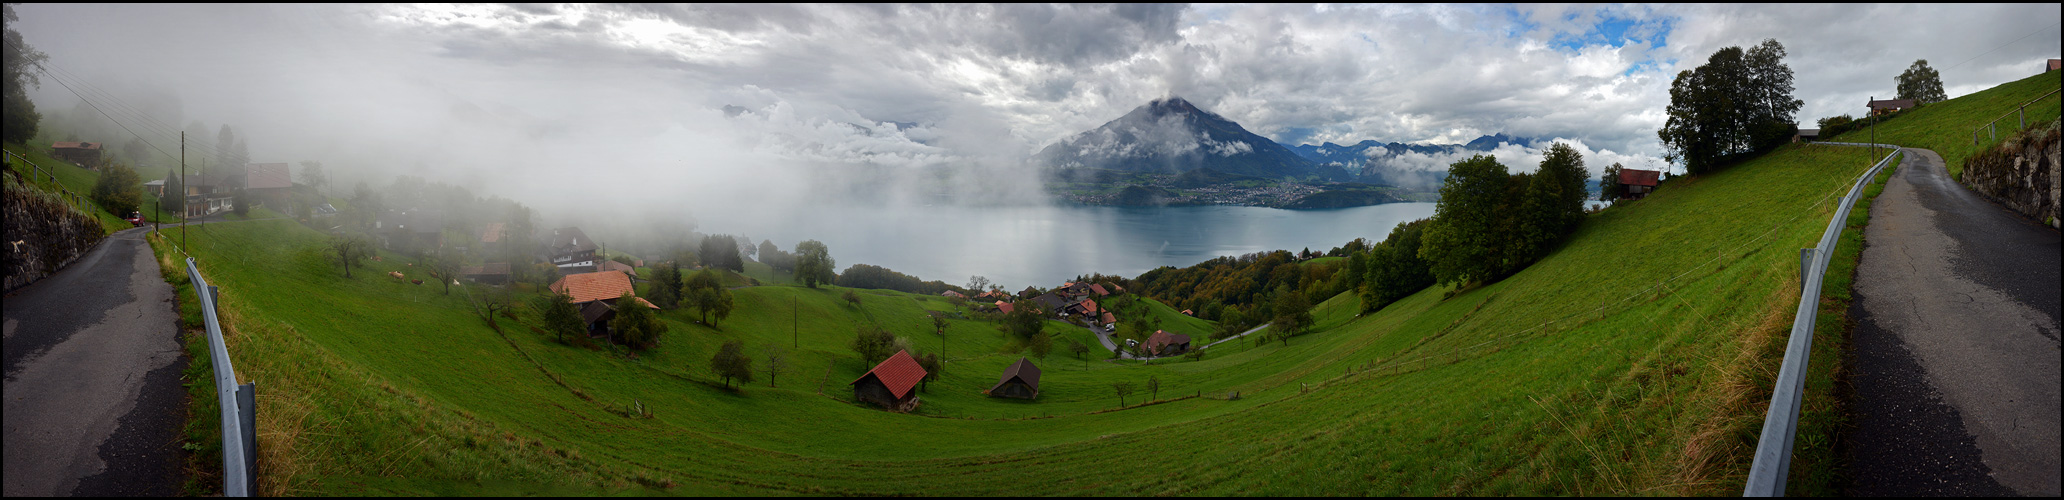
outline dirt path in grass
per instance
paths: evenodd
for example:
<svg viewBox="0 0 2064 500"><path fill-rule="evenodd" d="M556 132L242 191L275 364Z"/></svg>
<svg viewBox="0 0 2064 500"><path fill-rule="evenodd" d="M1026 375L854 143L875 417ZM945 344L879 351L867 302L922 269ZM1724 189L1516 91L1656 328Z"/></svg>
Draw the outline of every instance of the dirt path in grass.
<svg viewBox="0 0 2064 500"><path fill-rule="evenodd" d="M2059 399L2060 373L2059 315L2060 233L2009 212L1949 180L1941 158L1932 151L1909 148L1901 166L1873 205L1854 288L1856 298L1849 314L1856 320L1851 357L1855 428L1848 441L1848 480L1844 493L1853 496L2058 496L2060 491Z"/></svg>
<svg viewBox="0 0 2064 500"><path fill-rule="evenodd" d="M180 345L173 288L160 277L158 264L143 237L147 228L116 232L64 270L4 297L4 496L169 496L179 494L182 458L175 444L185 414L179 374L188 361Z"/></svg>

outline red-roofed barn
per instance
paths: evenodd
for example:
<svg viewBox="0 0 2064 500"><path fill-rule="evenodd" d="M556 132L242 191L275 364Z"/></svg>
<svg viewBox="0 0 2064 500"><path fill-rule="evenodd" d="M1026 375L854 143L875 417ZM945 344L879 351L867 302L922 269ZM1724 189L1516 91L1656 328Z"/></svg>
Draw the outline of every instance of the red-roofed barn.
<svg viewBox="0 0 2064 500"><path fill-rule="evenodd" d="M1632 169L1624 169L1620 171L1619 182L1623 187L1620 197L1622 199L1642 199L1659 184L1660 171Z"/></svg>
<svg viewBox="0 0 2064 500"><path fill-rule="evenodd" d="M874 403L895 412L906 412L915 408L919 401L914 389L927 373L908 352L900 350L851 383L856 400Z"/></svg>

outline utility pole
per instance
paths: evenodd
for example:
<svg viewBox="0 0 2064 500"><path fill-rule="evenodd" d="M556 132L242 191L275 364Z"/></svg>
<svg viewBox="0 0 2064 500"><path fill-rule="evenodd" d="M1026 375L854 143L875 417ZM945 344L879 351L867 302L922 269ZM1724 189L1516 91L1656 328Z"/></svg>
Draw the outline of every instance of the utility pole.
<svg viewBox="0 0 2064 500"><path fill-rule="evenodd" d="M792 295L792 339L793 347L799 349L799 318L797 302L797 298Z"/></svg>
<svg viewBox="0 0 2064 500"><path fill-rule="evenodd" d="M180 225L181 241L180 245L182 252L186 251L187 247L185 215L191 213L187 203L186 192L189 188L185 170L185 132L181 131L181 156L180 181L179 185L181 192L177 195L181 197L182 219L183 223Z"/></svg>

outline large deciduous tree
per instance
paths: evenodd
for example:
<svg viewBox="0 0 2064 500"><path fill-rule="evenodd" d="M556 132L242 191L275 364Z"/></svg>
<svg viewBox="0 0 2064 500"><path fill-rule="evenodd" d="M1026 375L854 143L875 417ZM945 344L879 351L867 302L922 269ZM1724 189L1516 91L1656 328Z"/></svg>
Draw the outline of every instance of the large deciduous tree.
<svg viewBox="0 0 2064 500"><path fill-rule="evenodd" d="M1670 159L1681 163L1693 175L1709 172L1734 155L1766 150L1787 141L1794 132L1793 115L1804 103L1792 97L1794 75L1781 59L1786 55L1784 47L1772 38L1746 51L1737 46L1720 49L1710 56L1706 64L1679 73L1672 84L1666 124L1658 133Z"/></svg>
<svg viewBox="0 0 2064 500"><path fill-rule="evenodd" d="M1898 99L1913 99L1923 104L1939 102L1947 100L1938 72L1929 66L1925 59L1919 59L1896 78Z"/></svg>
<svg viewBox="0 0 2064 500"><path fill-rule="evenodd" d="M0 85L4 85L4 94L0 94L0 110L0 139L7 143L22 144L35 137L42 115L35 110L34 104L27 96L28 89L41 86L35 72L46 59L47 55L26 44L22 36L13 26L19 20L11 4L4 4L4 11L4 47L0 47L0 74Z"/></svg>
<svg viewBox="0 0 2064 500"><path fill-rule="evenodd" d="M586 333L587 329L578 310L571 302L571 297L562 293L553 293L539 299L535 307L539 309L547 330L552 333L563 343L568 335L576 336Z"/></svg>
<svg viewBox="0 0 2064 500"><path fill-rule="evenodd" d="M728 317L734 306L733 294L726 289L712 270L706 268L687 280L683 287L683 299L697 309L701 314L703 323L707 324L714 328L718 325L710 319L713 314L718 320Z"/></svg>
<svg viewBox="0 0 2064 500"><path fill-rule="evenodd" d="M343 267L345 278L351 278L350 268L364 259L371 251L371 246L363 236L357 235L334 235L329 239L326 249L327 253Z"/></svg>
<svg viewBox="0 0 2064 500"><path fill-rule="evenodd" d="M133 169L121 164L114 164L103 171L92 189L92 197L103 208L119 216L126 217L141 204L141 180Z"/></svg>
<svg viewBox="0 0 2064 500"><path fill-rule="evenodd" d="M828 253L828 248L822 243L815 240L806 240L797 244L795 252L795 277L811 289L822 283L832 283L837 277L835 271L835 261Z"/></svg>
<svg viewBox="0 0 2064 500"><path fill-rule="evenodd" d="M637 300L634 295L627 291L615 301L614 306L617 312L609 325L631 349L649 349L656 346L667 329L665 325L653 310Z"/></svg>
<svg viewBox="0 0 2064 500"><path fill-rule="evenodd" d="M719 351L713 356L709 369L716 375L723 379L727 389L732 379L737 379L742 384L751 382L753 374L751 357L745 354L742 341L728 341L721 345Z"/></svg>
<svg viewBox="0 0 2064 500"><path fill-rule="evenodd" d="M1504 247L1498 232L1500 215L1497 209L1504 200L1510 182L1507 168L1491 156L1478 155L1451 165L1450 174L1441 188L1435 214L1422 237L1419 256L1427 262L1438 283L1445 284L1487 279L1495 277Z"/></svg>

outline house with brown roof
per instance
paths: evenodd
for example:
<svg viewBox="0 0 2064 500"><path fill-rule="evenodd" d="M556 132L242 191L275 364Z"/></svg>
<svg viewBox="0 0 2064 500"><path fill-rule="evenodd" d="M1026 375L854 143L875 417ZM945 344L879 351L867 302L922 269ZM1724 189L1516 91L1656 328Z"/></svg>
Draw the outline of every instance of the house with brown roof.
<svg viewBox="0 0 2064 500"><path fill-rule="evenodd" d="M960 298L965 299L966 295L956 291L948 290L941 293L942 296L950 298Z"/></svg>
<svg viewBox="0 0 2064 500"><path fill-rule="evenodd" d="M600 248L577 227L566 227L552 230L544 245L547 260L559 268L562 273L583 273L596 271L599 263L595 252Z"/></svg>
<svg viewBox="0 0 2064 500"><path fill-rule="evenodd" d="M471 281L486 284L504 284L508 282L510 277L510 265L505 262L495 262L493 263L486 263L480 266L467 266L462 268L460 275Z"/></svg>
<svg viewBox="0 0 2064 500"><path fill-rule="evenodd" d="M1023 399L1036 399L1039 391L1038 386L1041 373L1039 369L1022 356L1018 361L1010 365L1004 370L998 383L988 390L984 390L983 394L993 397L1005 397Z"/></svg>
<svg viewBox="0 0 2064 500"><path fill-rule="evenodd" d="M481 252L491 255L496 255L505 247L506 224L502 222L492 222L485 225L479 238Z"/></svg>
<svg viewBox="0 0 2064 500"><path fill-rule="evenodd" d="M1893 100L1869 100L1868 106L1873 116L1891 113L1913 108L1918 106L1918 101L1913 99L1895 99Z"/></svg>
<svg viewBox="0 0 2064 500"><path fill-rule="evenodd" d="M999 311L1005 314L1013 312L1014 308L1013 304L1009 302L998 300L995 304Z"/></svg>
<svg viewBox="0 0 2064 500"><path fill-rule="evenodd" d="M567 275L552 283L548 288L553 292L568 295L572 303L581 309L584 321L588 324L591 337L609 334L608 321L613 319L615 309L626 305L617 303L625 293L636 293L629 276L619 271L600 271L596 272ZM638 305L654 309L659 308L641 297L632 296Z"/></svg>
<svg viewBox="0 0 2064 500"><path fill-rule="evenodd" d="M894 412L907 412L915 409L920 402L914 388L928 374L907 351L900 350L849 384L853 387L855 400L876 404Z"/></svg>
<svg viewBox="0 0 2064 500"><path fill-rule="evenodd" d="M1654 190L1659 184L1660 171L1632 169L1622 169L1620 173L1618 182L1622 186L1619 197L1621 199L1641 199Z"/></svg>
<svg viewBox="0 0 2064 500"><path fill-rule="evenodd" d="M184 210L186 218L194 218L212 214L231 208L233 200L231 190L235 186L230 182L229 175L221 169L203 169L196 173L192 173L182 176L181 188L185 193ZM168 171L165 178L153 187L153 193L161 198L167 197L166 190L171 178L180 175L177 170Z"/></svg>
<svg viewBox="0 0 2064 500"><path fill-rule="evenodd" d="M99 162L103 148L102 143L88 142L54 142L52 146L53 156L76 165L87 168L94 168Z"/></svg>
<svg viewBox="0 0 2064 500"><path fill-rule="evenodd" d="M252 200L281 212L288 212L292 185L290 174L291 170L287 163L255 163L246 165L244 185L243 187Z"/></svg>
<svg viewBox="0 0 2064 500"><path fill-rule="evenodd" d="M1108 296L1109 292L1102 286L1098 284L1091 284L1089 287L1091 292L1093 292L1097 297Z"/></svg>
<svg viewBox="0 0 2064 500"><path fill-rule="evenodd" d="M1146 351L1155 356L1162 356L1181 353L1190 349L1191 336L1183 334L1172 334L1158 329L1154 334L1150 335L1146 343Z"/></svg>

